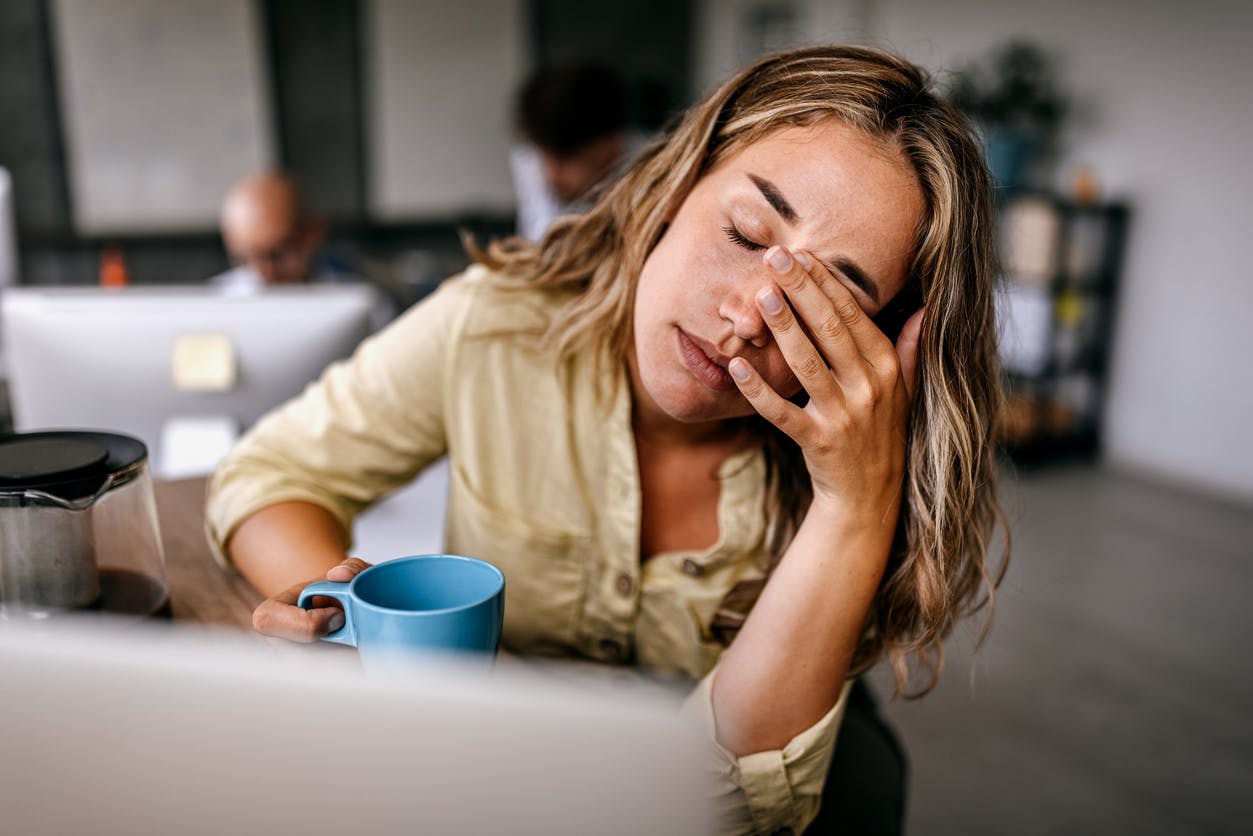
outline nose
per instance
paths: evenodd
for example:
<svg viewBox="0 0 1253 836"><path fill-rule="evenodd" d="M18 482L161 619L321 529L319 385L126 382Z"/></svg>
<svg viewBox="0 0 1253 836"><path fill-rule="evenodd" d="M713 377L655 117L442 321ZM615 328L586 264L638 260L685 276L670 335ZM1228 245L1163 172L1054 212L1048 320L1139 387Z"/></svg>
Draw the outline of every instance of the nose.
<svg viewBox="0 0 1253 836"><path fill-rule="evenodd" d="M770 333L754 301L755 293L759 288L755 286L751 288L742 288L727 295L719 307L718 312L721 317L731 323L734 336L757 348L764 348L769 341Z"/></svg>

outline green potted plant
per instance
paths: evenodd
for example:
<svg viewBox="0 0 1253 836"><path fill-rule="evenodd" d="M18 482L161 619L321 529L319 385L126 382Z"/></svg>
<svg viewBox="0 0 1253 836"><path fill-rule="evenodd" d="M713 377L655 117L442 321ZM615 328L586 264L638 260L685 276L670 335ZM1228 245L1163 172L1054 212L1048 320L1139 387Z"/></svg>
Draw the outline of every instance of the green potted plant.
<svg viewBox="0 0 1253 836"><path fill-rule="evenodd" d="M983 136L990 168L1000 188L1011 188L1023 185L1025 173L1038 155L1053 146L1068 109L1066 98L1056 84L1054 65L1049 55L1038 45L1030 41L1014 40L1006 43L984 60L967 63L953 73L948 89L948 98L975 122Z"/></svg>

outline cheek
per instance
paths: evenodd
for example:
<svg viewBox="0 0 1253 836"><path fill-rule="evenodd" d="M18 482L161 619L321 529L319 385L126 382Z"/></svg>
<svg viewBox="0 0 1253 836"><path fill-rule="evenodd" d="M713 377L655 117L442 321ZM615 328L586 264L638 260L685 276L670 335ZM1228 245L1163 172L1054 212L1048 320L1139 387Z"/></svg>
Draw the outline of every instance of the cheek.
<svg viewBox="0 0 1253 836"><path fill-rule="evenodd" d="M720 280L742 274L746 263L724 241L702 233L703 229L714 226L714 221L687 215L681 212L660 240L646 261L644 270L654 278L653 289L677 296L688 295L695 297L715 291L720 285Z"/></svg>

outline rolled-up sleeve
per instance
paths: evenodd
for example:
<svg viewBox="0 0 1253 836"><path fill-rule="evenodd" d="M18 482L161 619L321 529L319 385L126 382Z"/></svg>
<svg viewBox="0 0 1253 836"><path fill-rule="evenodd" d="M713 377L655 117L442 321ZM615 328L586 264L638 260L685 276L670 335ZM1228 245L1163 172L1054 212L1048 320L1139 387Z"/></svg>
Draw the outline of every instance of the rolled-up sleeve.
<svg viewBox="0 0 1253 836"><path fill-rule="evenodd" d="M717 672L716 668L702 679L684 703L684 713L700 727L709 745L709 767L718 832L722 834L749 834L802 833L817 815L840 724L851 685L846 683L835 705L813 725L799 733L780 749L737 757L717 743L712 700L712 684Z"/></svg>
<svg viewBox="0 0 1253 836"><path fill-rule="evenodd" d="M209 480L205 530L216 558L226 565L225 543L240 522L266 505L298 499L320 505L332 513L348 533L355 515L380 497L407 482L446 451L445 406L449 336L459 327L470 304L472 281L451 280L380 333L364 341L350 359L332 365L300 395L262 418L236 445Z"/></svg>

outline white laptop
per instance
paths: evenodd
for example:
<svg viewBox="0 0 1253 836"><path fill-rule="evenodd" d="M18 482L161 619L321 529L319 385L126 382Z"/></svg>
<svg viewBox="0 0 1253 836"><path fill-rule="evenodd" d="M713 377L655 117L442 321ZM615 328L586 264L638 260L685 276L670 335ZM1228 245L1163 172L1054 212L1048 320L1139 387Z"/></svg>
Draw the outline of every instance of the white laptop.
<svg viewBox="0 0 1253 836"><path fill-rule="evenodd" d="M712 832L705 803L698 736L679 718L676 699L653 688L596 687L511 664L472 668L433 668L405 678L380 679L363 674L353 654L340 648L302 648L179 627L115 627L99 619L26 629L0 621L0 830L15 834L332 834L696 834Z"/></svg>

